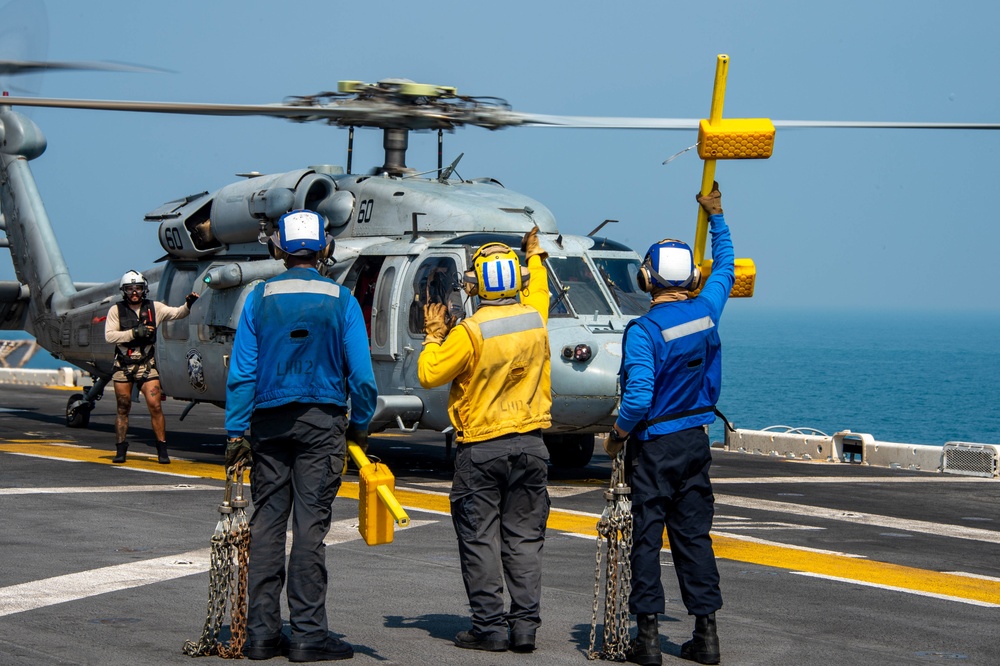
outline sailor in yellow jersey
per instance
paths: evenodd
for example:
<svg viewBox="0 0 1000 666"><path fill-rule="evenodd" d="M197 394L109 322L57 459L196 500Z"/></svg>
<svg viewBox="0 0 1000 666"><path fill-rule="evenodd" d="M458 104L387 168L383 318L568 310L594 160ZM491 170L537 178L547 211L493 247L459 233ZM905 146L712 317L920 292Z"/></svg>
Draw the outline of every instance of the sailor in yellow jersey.
<svg viewBox="0 0 1000 666"><path fill-rule="evenodd" d="M546 488L548 455L540 432L551 425L550 353L546 326L549 304L546 253L540 248L536 226L521 241L528 268L522 267L514 250L501 243L489 243L478 249L473 258L473 269L465 273L466 292L480 299L477 312L450 329L446 306L438 302L425 305L425 342L418 362L419 380L426 389L451 382L448 413L458 442L450 501L452 517L458 540L463 577L472 613L472 630L459 632L454 643L461 648L495 651L533 651L540 621L541 557L550 502ZM504 613L504 581L511 599L510 610Z"/></svg>

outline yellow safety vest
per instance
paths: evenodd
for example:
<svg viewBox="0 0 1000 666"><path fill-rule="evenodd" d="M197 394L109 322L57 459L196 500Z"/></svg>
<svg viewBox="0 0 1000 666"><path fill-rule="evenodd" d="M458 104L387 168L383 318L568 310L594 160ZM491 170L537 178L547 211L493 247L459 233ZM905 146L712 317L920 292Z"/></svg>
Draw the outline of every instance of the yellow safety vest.
<svg viewBox="0 0 1000 666"><path fill-rule="evenodd" d="M486 440L508 434L528 432L551 426L551 393L549 341L544 321L537 309L518 303L509 305L480 307L477 312L460 323L466 330L474 348L474 360L470 370L456 377L450 390L449 413L458 441L468 443Z"/></svg>

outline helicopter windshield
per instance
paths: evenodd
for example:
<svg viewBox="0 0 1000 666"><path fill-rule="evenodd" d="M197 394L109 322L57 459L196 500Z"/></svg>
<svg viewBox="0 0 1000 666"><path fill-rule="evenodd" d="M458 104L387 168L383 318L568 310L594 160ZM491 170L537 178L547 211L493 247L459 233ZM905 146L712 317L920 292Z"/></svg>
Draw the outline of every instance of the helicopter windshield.
<svg viewBox="0 0 1000 666"><path fill-rule="evenodd" d="M578 316L591 316L612 315L612 308L603 294L591 269L582 256L551 256L548 260L554 274L564 289L568 288L564 300L568 300ZM559 298L559 291L553 291L554 298Z"/></svg>
<svg viewBox="0 0 1000 666"><path fill-rule="evenodd" d="M651 296L637 288L636 276L640 268L640 262L633 258L592 257L605 284L622 314L626 316L644 314L650 310Z"/></svg>

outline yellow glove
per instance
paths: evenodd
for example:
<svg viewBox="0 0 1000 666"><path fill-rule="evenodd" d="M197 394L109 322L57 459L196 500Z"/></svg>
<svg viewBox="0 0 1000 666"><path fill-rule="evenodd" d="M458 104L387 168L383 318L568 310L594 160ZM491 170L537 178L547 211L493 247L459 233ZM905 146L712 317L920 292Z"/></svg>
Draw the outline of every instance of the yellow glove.
<svg viewBox="0 0 1000 666"><path fill-rule="evenodd" d="M539 256L543 260L549 257L548 253L541 249L538 237L539 228L536 226L526 233L522 239L521 245L521 249L526 255L525 261L534 256Z"/></svg>
<svg viewBox="0 0 1000 666"><path fill-rule="evenodd" d="M425 336L424 345L433 342L438 344L442 343L447 335L449 330L447 308L446 304L436 303L429 303L424 306L424 328Z"/></svg>
<svg viewBox="0 0 1000 666"><path fill-rule="evenodd" d="M708 195L702 196L700 193L696 194L696 199L710 216L723 214L721 203L721 194L717 182L713 182L713 189Z"/></svg>

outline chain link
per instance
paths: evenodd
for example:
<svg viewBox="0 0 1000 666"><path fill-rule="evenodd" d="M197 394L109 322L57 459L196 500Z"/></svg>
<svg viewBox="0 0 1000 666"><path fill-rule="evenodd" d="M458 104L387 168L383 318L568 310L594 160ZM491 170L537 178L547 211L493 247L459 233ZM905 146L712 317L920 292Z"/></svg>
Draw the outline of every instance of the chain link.
<svg viewBox="0 0 1000 666"><path fill-rule="evenodd" d="M219 508L220 518L212 538L208 604L206 620L199 641L185 641L182 652L192 657L214 655L229 659L243 659L242 649L246 640L247 580L250 534L246 513L247 502L243 497L243 461L228 470L224 502ZM228 646L219 640L228 605L230 612L230 640Z"/></svg>
<svg viewBox="0 0 1000 666"><path fill-rule="evenodd" d="M631 491L625 481L624 468L625 447L613 458L610 488L605 493L606 505L597 525L597 550L595 560L595 577L590 642L587 655L589 660L602 659L616 661L624 661L630 642L628 600L631 589L631 576L630 555L632 547L632 536ZM602 643L600 651L596 650L596 632L602 570L602 551L606 551L604 574L605 580Z"/></svg>

